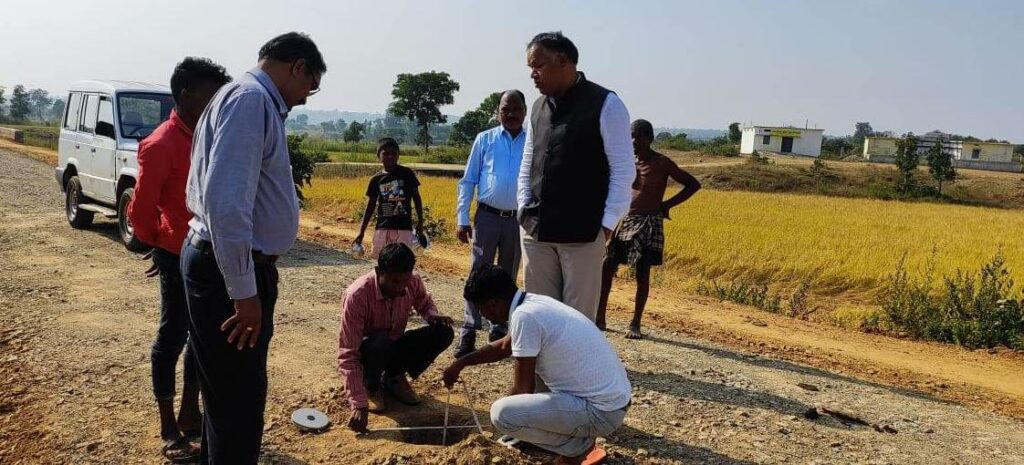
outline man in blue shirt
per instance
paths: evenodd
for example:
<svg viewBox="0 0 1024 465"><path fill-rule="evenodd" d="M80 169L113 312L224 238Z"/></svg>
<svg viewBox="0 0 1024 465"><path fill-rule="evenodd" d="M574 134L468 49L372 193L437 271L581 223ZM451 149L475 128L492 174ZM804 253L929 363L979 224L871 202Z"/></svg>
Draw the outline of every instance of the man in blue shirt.
<svg viewBox="0 0 1024 465"><path fill-rule="evenodd" d="M492 265L497 254L498 265L514 278L518 273L521 255L520 230L516 217L517 207L517 183L526 137L523 125L526 114L525 96L519 90L509 90L502 94L497 112L499 126L482 132L475 139L463 177L459 183L457 211L459 240L464 243L472 242L471 270L483 264ZM456 358L474 351L476 330L482 329L482 317L470 302L466 302L465 318L456 352ZM491 324L490 340L500 339L506 332L505 325ZM474 223L470 226L470 208L475 192L477 199L477 208Z"/></svg>
<svg viewBox="0 0 1024 465"><path fill-rule="evenodd" d="M283 121L292 107L304 104L308 96L317 92L326 67L320 52L308 36L293 32L273 38L260 49L258 66L219 90L202 115L194 131L191 165L186 192L186 203L193 216L182 248L181 261L189 311L190 329L189 345L195 356L205 410L200 460L205 464L256 464L260 454L267 387L267 352L273 332L273 314L278 292L277 257L288 250L296 238L299 212Z"/></svg>

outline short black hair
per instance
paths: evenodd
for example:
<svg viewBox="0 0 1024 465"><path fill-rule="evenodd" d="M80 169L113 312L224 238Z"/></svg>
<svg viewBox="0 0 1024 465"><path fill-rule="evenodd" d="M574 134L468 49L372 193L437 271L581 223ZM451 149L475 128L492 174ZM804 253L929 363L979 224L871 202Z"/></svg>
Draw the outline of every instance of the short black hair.
<svg viewBox="0 0 1024 465"><path fill-rule="evenodd" d="M183 90L194 92L201 87L208 84L215 84L218 88L232 80L223 66L219 65L207 58L189 56L185 58L179 63L175 67L170 80L170 87L174 101L178 103Z"/></svg>
<svg viewBox="0 0 1024 465"><path fill-rule="evenodd" d="M525 107L526 105L525 95L517 89L509 89L502 92L501 97L504 97L504 95L510 94L518 97Z"/></svg>
<svg viewBox="0 0 1024 465"><path fill-rule="evenodd" d="M378 140L377 148L376 152L379 158L382 151L389 149L394 149L395 151L399 151L400 147L396 139L389 137L385 137Z"/></svg>
<svg viewBox="0 0 1024 465"><path fill-rule="evenodd" d="M546 32L538 34L527 44L527 49L537 45L541 46L548 50L566 55L570 59L573 64L578 64L579 55L578 50L574 44L570 39L563 35L561 31L555 31L551 32Z"/></svg>
<svg viewBox="0 0 1024 465"><path fill-rule="evenodd" d="M262 46L259 51L259 60L268 59L284 62L293 62L300 59L305 59L307 69L315 75L325 73L327 68L322 56L316 45L307 34L296 32L290 32L275 37Z"/></svg>
<svg viewBox="0 0 1024 465"><path fill-rule="evenodd" d="M648 137L652 140L654 140L654 132L653 125L648 121L644 119L637 119L631 123L631 130L639 133Z"/></svg>
<svg viewBox="0 0 1024 465"><path fill-rule="evenodd" d="M465 300L475 303L481 303L493 299L499 299L513 296L517 288L514 279L501 267L491 264L476 266L471 272L465 284L463 296Z"/></svg>
<svg viewBox="0 0 1024 465"><path fill-rule="evenodd" d="M416 260L415 256L411 249L404 243L394 243L384 246L378 255L377 266L377 270L382 273L402 273L411 272L414 268Z"/></svg>

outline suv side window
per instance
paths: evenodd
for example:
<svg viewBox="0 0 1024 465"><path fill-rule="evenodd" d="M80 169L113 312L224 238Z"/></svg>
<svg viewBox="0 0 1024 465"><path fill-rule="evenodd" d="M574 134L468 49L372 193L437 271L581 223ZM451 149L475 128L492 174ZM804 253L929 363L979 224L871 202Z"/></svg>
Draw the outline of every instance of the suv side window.
<svg viewBox="0 0 1024 465"><path fill-rule="evenodd" d="M112 139L116 138L114 131L114 117L112 103L110 97L104 96L100 97L96 129L96 133Z"/></svg>
<svg viewBox="0 0 1024 465"><path fill-rule="evenodd" d="M83 119L79 129L81 132L94 133L98 114L99 100L99 95L88 95L86 98L84 118Z"/></svg>
<svg viewBox="0 0 1024 465"><path fill-rule="evenodd" d="M81 112L82 94L76 92L69 95L65 119L63 128L77 132L79 124Z"/></svg>

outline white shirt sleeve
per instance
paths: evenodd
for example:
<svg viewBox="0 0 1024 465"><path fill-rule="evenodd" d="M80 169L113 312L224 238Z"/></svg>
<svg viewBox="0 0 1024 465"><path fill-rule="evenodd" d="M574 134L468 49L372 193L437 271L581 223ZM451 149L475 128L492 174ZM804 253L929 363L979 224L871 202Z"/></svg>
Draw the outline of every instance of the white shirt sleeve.
<svg viewBox="0 0 1024 465"><path fill-rule="evenodd" d="M509 323L509 333L511 337L513 357L538 357L541 347L543 330L536 318L523 312L515 312Z"/></svg>
<svg viewBox="0 0 1024 465"><path fill-rule="evenodd" d="M602 221L604 227L613 230L619 221L628 211L632 198L631 192L636 173L630 130L630 117L624 104L615 93L609 93L606 98L600 116L600 130L609 164L610 176L609 189ZM526 157L524 153L524 167Z"/></svg>
<svg viewBox="0 0 1024 465"><path fill-rule="evenodd" d="M534 147L532 129L532 122L527 118L525 129L525 139L523 155L518 178L517 200L520 209L532 203L532 193L530 185L530 177Z"/></svg>

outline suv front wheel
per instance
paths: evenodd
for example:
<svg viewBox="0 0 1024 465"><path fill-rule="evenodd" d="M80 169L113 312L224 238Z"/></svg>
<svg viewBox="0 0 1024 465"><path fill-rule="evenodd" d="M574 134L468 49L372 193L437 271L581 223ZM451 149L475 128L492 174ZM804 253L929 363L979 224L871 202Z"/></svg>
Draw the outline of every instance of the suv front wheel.
<svg viewBox="0 0 1024 465"><path fill-rule="evenodd" d="M65 187L66 197L65 196L66 203L65 207L67 220L72 228L79 229L86 229L91 225L94 217L94 212L80 209L80 204L88 202L88 199L84 196L78 176L73 176L69 178Z"/></svg>
<svg viewBox="0 0 1024 465"><path fill-rule="evenodd" d="M126 189L122 192L117 205L118 231L122 241L127 249L134 252L141 252L149 248L134 236L134 231L128 216L128 206L132 199L135 189L131 187Z"/></svg>

